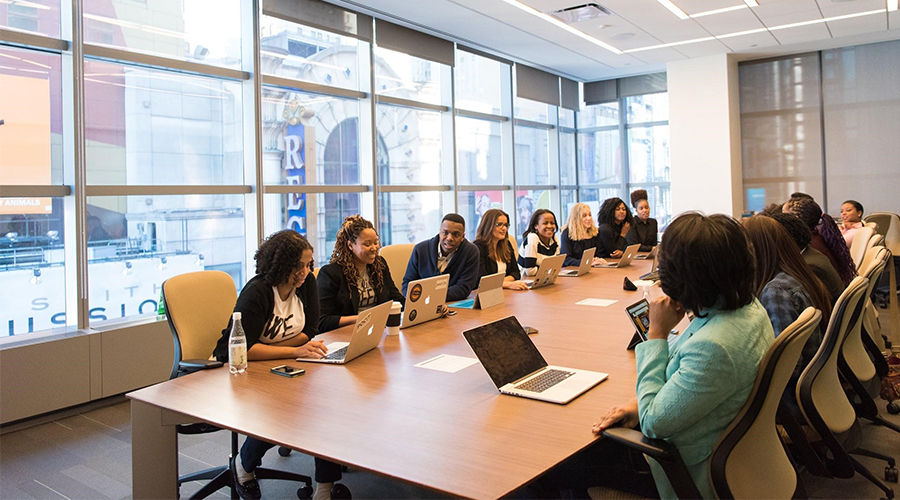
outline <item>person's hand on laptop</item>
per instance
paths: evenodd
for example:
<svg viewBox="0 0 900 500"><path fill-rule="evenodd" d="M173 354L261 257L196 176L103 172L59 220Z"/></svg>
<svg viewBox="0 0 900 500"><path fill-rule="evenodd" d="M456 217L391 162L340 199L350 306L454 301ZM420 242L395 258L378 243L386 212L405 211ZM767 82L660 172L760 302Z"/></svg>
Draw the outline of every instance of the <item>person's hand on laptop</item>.
<svg viewBox="0 0 900 500"><path fill-rule="evenodd" d="M639 421L637 400L636 398L628 403L610 408L606 414L598 421L593 424L592 431L595 435L600 435L603 430L612 427L624 427L633 428L638 425Z"/></svg>
<svg viewBox="0 0 900 500"><path fill-rule="evenodd" d="M605 260L599 257L594 257L592 261L592 267L596 267L605 264Z"/></svg>
<svg viewBox="0 0 900 500"><path fill-rule="evenodd" d="M529 290L528 285L524 281L520 280L516 280L514 281L504 281L502 286L504 289L517 290Z"/></svg>
<svg viewBox="0 0 900 500"><path fill-rule="evenodd" d="M321 341L315 340L310 340L305 344L295 348L294 358L322 358L327 354L328 350L326 346Z"/></svg>
<svg viewBox="0 0 900 500"><path fill-rule="evenodd" d="M623 252L624 251L616 249L618 250L613 251L610 255L611 258L620 258L623 254Z"/></svg>
<svg viewBox="0 0 900 500"><path fill-rule="evenodd" d="M669 332L677 326L685 314L685 310L682 305L666 295L662 295L653 300L650 304L650 325L647 337L650 339L667 339Z"/></svg>

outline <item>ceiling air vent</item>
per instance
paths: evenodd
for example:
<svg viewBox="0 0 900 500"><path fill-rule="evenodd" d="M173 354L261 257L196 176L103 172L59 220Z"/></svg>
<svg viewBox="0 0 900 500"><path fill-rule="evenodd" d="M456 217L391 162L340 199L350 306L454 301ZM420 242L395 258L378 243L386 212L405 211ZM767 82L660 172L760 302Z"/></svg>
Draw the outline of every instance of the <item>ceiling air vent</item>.
<svg viewBox="0 0 900 500"><path fill-rule="evenodd" d="M576 23L611 15L609 11L596 3L587 3L552 11L549 14L569 24Z"/></svg>

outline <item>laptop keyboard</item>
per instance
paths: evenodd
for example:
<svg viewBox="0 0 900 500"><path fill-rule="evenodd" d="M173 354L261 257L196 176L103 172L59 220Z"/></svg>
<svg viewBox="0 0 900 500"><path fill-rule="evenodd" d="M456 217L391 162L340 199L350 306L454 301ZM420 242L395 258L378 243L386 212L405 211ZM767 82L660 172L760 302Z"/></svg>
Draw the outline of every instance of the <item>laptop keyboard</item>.
<svg viewBox="0 0 900 500"><path fill-rule="evenodd" d="M641 281L642 280L646 280L657 281L659 280L659 276L658 272L650 272L640 276Z"/></svg>
<svg viewBox="0 0 900 500"><path fill-rule="evenodd" d="M340 360L344 358L348 349L349 345L337 350L330 352L325 356L321 359L332 360Z"/></svg>
<svg viewBox="0 0 900 500"><path fill-rule="evenodd" d="M537 376L514 387L517 389L535 392L542 392L575 374L575 372L553 369L549 369Z"/></svg>

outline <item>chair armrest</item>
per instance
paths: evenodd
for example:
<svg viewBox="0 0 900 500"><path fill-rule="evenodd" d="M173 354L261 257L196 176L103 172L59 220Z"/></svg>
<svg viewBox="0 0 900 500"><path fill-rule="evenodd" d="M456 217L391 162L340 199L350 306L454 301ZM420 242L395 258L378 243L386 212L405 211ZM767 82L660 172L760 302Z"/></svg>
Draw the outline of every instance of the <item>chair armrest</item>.
<svg viewBox="0 0 900 500"><path fill-rule="evenodd" d="M216 368L223 366L223 362L215 360L201 359L191 359L187 360L183 360L178 362L179 372L185 374L191 373L202 370Z"/></svg>
<svg viewBox="0 0 900 500"><path fill-rule="evenodd" d="M645 437L639 430L620 427L612 427L601 432L604 437L640 452L647 456L656 460L663 469L674 491L679 498L701 498L701 495L694 482L676 447L664 440Z"/></svg>

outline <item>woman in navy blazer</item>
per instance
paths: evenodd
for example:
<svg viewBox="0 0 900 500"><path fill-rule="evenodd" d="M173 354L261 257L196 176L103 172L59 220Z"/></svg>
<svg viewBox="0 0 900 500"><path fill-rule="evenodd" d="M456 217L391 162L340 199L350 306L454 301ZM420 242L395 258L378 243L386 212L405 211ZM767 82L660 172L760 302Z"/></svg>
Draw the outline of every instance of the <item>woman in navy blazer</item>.
<svg viewBox="0 0 900 500"><path fill-rule="evenodd" d="M330 263L321 268L317 279L320 304L319 331L324 332L355 323L358 312L390 300L403 303L404 299L395 285L386 262L378 253L379 239L372 223L357 214L346 218L338 232L334 249Z"/></svg>

